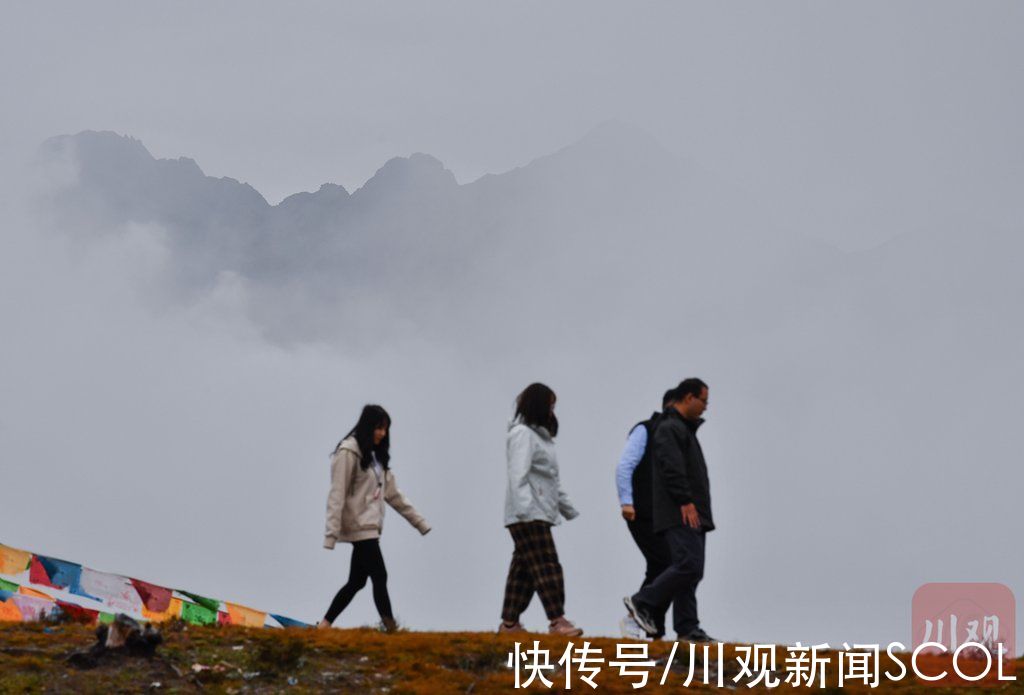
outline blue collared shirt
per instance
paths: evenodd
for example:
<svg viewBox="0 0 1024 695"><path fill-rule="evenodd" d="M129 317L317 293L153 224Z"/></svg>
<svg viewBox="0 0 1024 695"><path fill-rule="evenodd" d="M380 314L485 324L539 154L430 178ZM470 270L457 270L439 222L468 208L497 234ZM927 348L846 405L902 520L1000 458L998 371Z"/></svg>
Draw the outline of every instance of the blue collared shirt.
<svg viewBox="0 0 1024 695"><path fill-rule="evenodd" d="M636 426L629 434L626 445L616 469L616 480L620 505L633 505L632 474L643 457L647 444L648 436L646 427L642 424Z"/></svg>

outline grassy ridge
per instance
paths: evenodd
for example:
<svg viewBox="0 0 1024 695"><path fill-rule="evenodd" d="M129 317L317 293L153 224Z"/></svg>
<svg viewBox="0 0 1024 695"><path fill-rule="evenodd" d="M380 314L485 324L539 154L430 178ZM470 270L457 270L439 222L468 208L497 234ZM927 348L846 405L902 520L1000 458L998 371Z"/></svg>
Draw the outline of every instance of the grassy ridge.
<svg viewBox="0 0 1024 695"><path fill-rule="evenodd" d="M72 651L88 648L95 642L92 627L72 624L45 626L40 624L0 623L0 693L39 692L107 693L118 692L244 692L248 693L301 692L383 693L433 695L439 693L513 693L513 673L505 666L515 638L483 633L446 633L402 632L387 635L367 628L346 630L273 630L232 627L194 627L177 622L163 625L164 641L153 660L114 656L94 670L77 670L64 661ZM671 674L666 688L656 686L661 673L656 668L646 689L633 690L632 681L605 664L597 679L599 693L655 692L676 693L715 689L707 686L683 688L684 671ZM910 678L874 689L938 695L943 689L918 685ZM568 640L532 634L518 637L521 642L540 640L556 663ZM606 661L614 660L616 639L593 638L590 645L601 648ZM1024 693L1024 680L1007 686L970 692ZM651 645L651 658L667 659L672 643L664 642ZM593 692L589 686L574 680L571 691ZM564 674L548 675L564 693ZM1018 660L1018 674L1024 675L1024 660ZM529 692L551 692L534 685ZM805 692L826 692L817 688L800 688ZM853 690L871 691L864 686Z"/></svg>

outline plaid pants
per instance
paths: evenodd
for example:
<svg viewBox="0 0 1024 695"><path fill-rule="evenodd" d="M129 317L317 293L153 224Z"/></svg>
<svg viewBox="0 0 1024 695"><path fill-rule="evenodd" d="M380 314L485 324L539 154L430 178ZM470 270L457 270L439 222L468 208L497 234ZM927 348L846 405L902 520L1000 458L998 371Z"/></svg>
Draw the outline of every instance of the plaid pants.
<svg viewBox="0 0 1024 695"><path fill-rule="evenodd" d="M539 595L543 606L549 620L563 615L565 598L563 573L551 533L551 524L540 520L508 525L514 544L514 550L505 589L502 617L507 622L516 622L529 604L535 591Z"/></svg>

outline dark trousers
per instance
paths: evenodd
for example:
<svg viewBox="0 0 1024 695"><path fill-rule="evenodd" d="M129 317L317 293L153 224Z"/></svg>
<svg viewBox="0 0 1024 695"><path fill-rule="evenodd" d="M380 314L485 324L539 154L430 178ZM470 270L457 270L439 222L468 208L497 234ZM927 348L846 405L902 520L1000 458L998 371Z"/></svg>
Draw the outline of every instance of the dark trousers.
<svg viewBox="0 0 1024 695"><path fill-rule="evenodd" d="M674 628L678 636L685 637L699 626L696 597L696 589L703 576L705 553L705 530L686 527L675 527L660 532L670 551L670 565L651 582L634 596L634 601L655 615L665 610L669 604L673 604L673 618Z"/></svg>
<svg viewBox="0 0 1024 695"><path fill-rule="evenodd" d="M357 592L365 586L368 578L372 580L374 601L381 618L393 618L392 609L387 587L387 574L378 538L352 542L353 547L348 582L338 591L325 615L325 620L331 624L349 604Z"/></svg>
<svg viewBox="0 0 1024 695"><path fill-rule="evenodd" d="M517 622L529 604L534 593L538 594L549 620L562 616L564 612L564 578L551 533L551 524L540 520L509 525L508 529L514 542L514 549L506 583L502 613L503 620L510 623Z"/></svg>
<svg viewBox="0 0 1024 695"><path fill-rule="evenodd" d="M653 531L652 520L639 518L632 521L626 521L629 531L646 562L645 574L640 588L648 587L670 564L671 557L665 538ZM652 609L651 613L655 620L658 630L658 637L665 636L665 616L667 612L668 606L658 609Z"/></svg>

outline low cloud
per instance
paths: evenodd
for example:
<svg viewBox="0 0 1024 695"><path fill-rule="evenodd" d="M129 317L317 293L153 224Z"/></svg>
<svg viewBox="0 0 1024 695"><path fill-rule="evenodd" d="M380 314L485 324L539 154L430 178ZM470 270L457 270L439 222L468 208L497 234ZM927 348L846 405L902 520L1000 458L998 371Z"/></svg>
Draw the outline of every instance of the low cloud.
<svg viewBox="0 0 1024 695"><path fill-rule="evenodd" d="M5 396L0 402L0 452L11 487L0 508L6 543L315 620L347 573L344 554L319 549L329 451L367 401L381 402L395 415L395 468L404 489L437 530L423 539L389 516L384 541L398 614L416 628L493 629L511 545L501 524L504 425L514 393L532 380L545 380L557 390L563 427L559 447L566 484L583 515L555 532L568 577L568 614L590 632L613 633L621 597L641 579L640 560L618 515L611 472L629 426L649 412L666 385L699 374L713 386L706 442L718 529L710 540L707 578L700 591L702 616L711 633L737 640L906 642L910 595L924 581L980 577L1022 585L1022 566L1002 548L1020 478L1012 438L1024 334L1013 317L1023 287L1014 263L1023 250L1015 203L952 223L943 220L863 252L845 253L820 242L812 229L789 229L752 204L740 188L668 153L641 130L613 123L519 169L460 185L440 161L423 154L392 160L356 192L330 185L271 204L239 180L207 178L194 160L154 160L139 141L104 132L51 139L43 150L45 187L30 196L42 206L11 218L2 265ZM368 623L373 611L366 600L342 620ZM535 605L527 622L543 620Z"/></svg>

